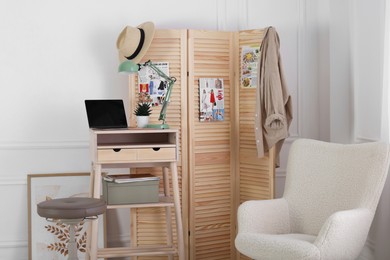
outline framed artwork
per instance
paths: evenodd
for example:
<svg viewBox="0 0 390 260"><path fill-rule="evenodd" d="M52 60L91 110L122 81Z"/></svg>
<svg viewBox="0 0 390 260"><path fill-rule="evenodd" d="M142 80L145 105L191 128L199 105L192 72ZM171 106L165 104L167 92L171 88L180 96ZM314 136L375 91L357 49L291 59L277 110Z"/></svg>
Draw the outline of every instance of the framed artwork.
<svg viewBox="0 0 390 260"><path fill-rule="evenodd" d="M258 62L260 55L260 46L243 46L242 48L241 59L241 87L244 88L256 88L257 86L257 68Z"/></svg>
<svg viewBox="0 0 390 260"><path fill-rule="evenodd" d="M56 174L28 174L28 225L29 231L28 236L29 256L29 260L48 259L62 260L68 257L67 245L69 238L69 226L58 222L51 222L41 217L37 213L37 204L45 200L69 197L89 197L90 173L60 173ZM85 259L86 241L87 229L89 224L88 221L81 221L76 227L76 239L79 259ZM103 224L99 229L99 246L103 247ZM99 224L104 222L99 220Z"/></svg>
<svg viewBox="0 0 390 260"><path fill-rule="evenodd" d="M224 121L224 84L222 78L199 78L199 90L200 104L199 118L200 122Z"/></svg>
<svg viewBox="0 0 390 260"><path fill-rule="evenodd" d="M165 79L158 75L158 73L149 67L142 67L138 72L139 93L144 93L148 94L151 99L152 106L157 106L162 105L166 92L167 86L168 88L168 83ZM165 75L169 76L169 62L153 62L153 65L163 72Z"/></svg>

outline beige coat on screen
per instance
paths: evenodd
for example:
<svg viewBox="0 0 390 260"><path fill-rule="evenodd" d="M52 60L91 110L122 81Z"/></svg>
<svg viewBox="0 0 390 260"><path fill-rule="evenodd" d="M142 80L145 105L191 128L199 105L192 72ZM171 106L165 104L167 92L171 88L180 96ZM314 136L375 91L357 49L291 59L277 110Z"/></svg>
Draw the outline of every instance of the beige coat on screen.
<svg viewBox="0 0 390 260"><path fill-rule="evenodd" d="M258 81L256 93L256 106L255 127L256 141L258 157L263 157L266 152L275 145L276 157L276 163L279 167L279 154L285 138L289 135L288 130L292 120L292 110L291 99L286 84L280 55L279 51L280 45L279 37L274 27L269 27L263 40L260 50L261 50L258 67Z"/></svg>

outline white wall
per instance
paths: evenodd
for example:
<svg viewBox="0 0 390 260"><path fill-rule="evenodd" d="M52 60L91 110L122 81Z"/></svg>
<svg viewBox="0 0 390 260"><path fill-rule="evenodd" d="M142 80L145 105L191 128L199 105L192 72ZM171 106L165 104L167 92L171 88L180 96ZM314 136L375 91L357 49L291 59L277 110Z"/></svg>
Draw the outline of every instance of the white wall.
<svg viewBox="0 0 390 260"><path fill-rule="evenodd" d="M384 14L386 0L373 1L369 0L327 0L327 5L329 6L328 19L323 19L329 21L329 48L321 46L320 51L329 51L329 59L324 55L320 61L329 61L329 77L324 76L328 73L321 72L322 76L329 79L329 86L330 100L329 105L330 117L330 140L334 142L347 143L375 141L381 140L381 132L382 86L383 74L382 76L383 60ZM374 259L381 260L389 259L390 253L387 234L390 226L387 219L381 223L374 221L370 235L359 259ZM377 213L390 212L388 204L389 193L387 190L387 197L383 197Z"/></svg>
<svg viewBox="0 0 390 260"><path fill-rule="evenodd" d="M7 207L0 216L1 229L0 236L0 259L27 259L27 195L26 174L89 171L88 132L83 100L90 98L127 98L127 78L117 74L118 61L115 43L117 36L125 25L135 26L145 21L153 21L157 28L186 28L216 30L231 30L259 28L271 25L277 28L281 41L281 51L294 107L294 121L291 128L292 138L288 139L286 147L283 151L282 165L277 174L277 189L279 197L283 189L285 173L285 160L289 145L293 139L301 136L317 138L319 134L317 72L316 44L317 38L313 10L317 10L317 3L301 0L245 0L198 0L134 1L118 0L114 2L99 0L70 1L48 0L30 1L26 0L0 1L0 112L0 199L2 207ZM119 229L119 234L111 236L111 240L127 240L129 235L127 230Z"/></svg>
<svg viewBox="0 0 390 260"><path fill-rule="evenodd" d="M379 140L381 135L382 77L383 39L384 21L384 6L385 0L372 1L368 0L329 0L324 2L329 9L328 14L328 25L329 31L328 36L329 46L320 46L320 53L327 50L330 56L322 56L320 63L329 63L329 74L325 71L320 71L320 77L329 80L330 141L344 143ZM325 90L326 86L320 86L321 91Z"/></svg>
<svg viewBox="0 0 390 260"><path fill-rule="evenodd" d="M356 141L381 140L381 122L383 71L384 42L384 20L385 0L376 1L359 0L353 2L353 12L351 28L352 33L351 38L351 44L353 51L353 56L352 60L353 64L354 108L354 137Z"/></svg>

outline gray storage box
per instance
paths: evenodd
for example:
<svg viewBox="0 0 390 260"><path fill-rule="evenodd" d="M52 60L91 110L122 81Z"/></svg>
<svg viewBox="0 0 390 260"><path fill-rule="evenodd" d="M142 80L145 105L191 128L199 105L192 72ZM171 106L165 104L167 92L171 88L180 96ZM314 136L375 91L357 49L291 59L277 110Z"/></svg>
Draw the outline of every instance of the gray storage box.
<svg viewBox="0 0 390 260"><path fill-rule="evenodd" d="M117 179L113 176L108 176L104 177L102 181L103 191L103 198L107 203L108 205L123 204L155 203L159 201L159 177L151 175L141 175L139 176L135 175L127 176L128 178L123 177L125 175L120 175L121 177Z"/></svg>

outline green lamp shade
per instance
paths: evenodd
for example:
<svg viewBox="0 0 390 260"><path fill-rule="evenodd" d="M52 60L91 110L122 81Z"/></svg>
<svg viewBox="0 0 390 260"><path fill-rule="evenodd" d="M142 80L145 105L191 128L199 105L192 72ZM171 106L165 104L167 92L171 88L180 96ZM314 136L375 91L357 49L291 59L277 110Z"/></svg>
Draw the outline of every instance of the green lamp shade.
<svg viewBox="0 0 390 260"><path fill-rule="evenodd" d="M139 65L133 62L134 61L127 60L120 64L118 70L119 73L123 73L130 74L137 73L139 69Z"/></svg>

